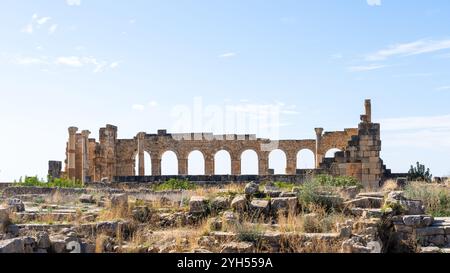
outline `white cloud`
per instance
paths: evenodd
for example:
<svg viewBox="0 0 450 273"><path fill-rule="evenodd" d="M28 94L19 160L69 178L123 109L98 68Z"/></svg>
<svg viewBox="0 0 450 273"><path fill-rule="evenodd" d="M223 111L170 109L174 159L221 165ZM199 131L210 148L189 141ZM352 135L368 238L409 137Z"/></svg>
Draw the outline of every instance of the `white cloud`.
<svg viewBox="0 0 450 273"><path fill-rule="evenodd" d="M39 58L33 57L24 57L20 56L15 58L14 58L13 62L16 64L21 65L27 65L25 66L32 65L39 65L46 64L48 63L45 57L37 57Z"/></svg>
<svg viewBox="0 0 450 273"><path fill-rule="evenodd" d="M110 64L110 68L113 69L115 69L119 67L119 62L114 62Z"/></svg>
<svg viewBox="0 0 450 273"><path fill-rule="evenodd" d="M386 65L378 64L369 64L371 65L355 66L349 67L348 70L352 72L362 72L376 70L381 69L387 67Z"/></svg>
<svg viewBox="0 0 450 273"><path fill-rule="evenodd" d="M72 56L68 57L61 57L57 58L56 63L62 65L64 65L72 67L82 67L83 65L83 63L80 57Z"/></svg>
<svg viewBox="0 0 450 273"><path fill-rule="evenodd" d="M152 101L149 102L149 106L152 107L157 107L159 105L157 101L152 100Z"/></svg>
<svg viewBox="0 0 450 273"><path fill-rule="evenodd" d="M388 59L388 58L398 56L409 56L430 53L447 49L450 49L450 38L445 40L420 40L408 43L398 44L392 45L367 56L365 60L372 61L376 61Z"/></svg>
<svg viewBox="0 0 450 273"><path fill-rule="evenodd" d="M81 0L66 0L67 5L72 6L80 6L81 4Z"/></svg>
<svg viewBox="0 0 450 273"><path fill-rule="evenodd" d="M53 24L49 29L49 31L48 29L49 34L54 34L56 31L58 27L58 25L57 24Z"/></svg>
<svg viewBox="0 0 450 273"><path fill-rule="evenodd" d="M30 23L29 23L21 29L21 32L31 34L35 31L34 30L41 28L44 25L51 20L51 17L46 16L44 17L39 17L36 13L32 15ZM55 28L53 27L57 24L54 24L50 29Z"/></svg>
<svg viewBox="0 0 450 273"><path fill-rule="evenodd" d="M237 56L237 53L233 52L229 52L219 55L219 58L231 58Z"/></svg>
<svg viewBox="0 0 450 273"><path fill-rule="evenodd" d="M381 4L381 0L367 0L367 4L370 6L381 6L382 2Z"/></svg>
<svg viewBox="0 0 450 273"><path fill-rule="evenodd" d="M133 110L139 111L141 112L145 110L145 106L141 104L133 104L132 107Z"/></svg>
<svg viewBox="0 0 450 273"><path fill-rule="evenodd" d="M384 130L391 131L402 130L425 129L443 129L450 130L450 115L443 115L441 116L417 117L412 117L394 118L384 119L380 121Z"/></svg>
<svg viewBox="0 0 450 273"><path fill-rule="evenodd" d="M58 57L55 64L68 66L70 67L79 68L88 66L93 67L93 73L99 73L103 72L107 69L115 69L119 66L119 62L114 62L110 63L106 61L100 60L94 57L90 56L90 57L69 56L67 57Z"/></svg>
<svg viewBox="0 0 450 273"><path fill-rule="evenodd" d="M138 21L137 20L133 18L134 19L130 19L129 22L130 24L134 24Z"/></svg>
<svg viewBox="0 0 450 273"><path fill-rule="evenodd" d="M31 24L27 24L26 26L22 28L21 32L27 33L29 34L33 33L33 25Z"/></svg>
<svg viewBox="0 0 450 273"><path fill-rule="evenodd" d="M394 146L430 148L441 147L450 147L450 115L443 115L441 116L415 117L392 118L380 120L383 139L387 146Z"/></svg>
<svg viewBox="0 0 450 273"><path fill-rule="evenodd" d="M436 88L437 91L441 91L450 90L450 85L448 86L443 86Z"/></svg>
<svg viewBox="0 0 450 273"><path fill-rule="evenodd" d="M36 21L38 25L42 25L49 21L50 19L51 21L51 17L43 17L36 20Z"/></svg>

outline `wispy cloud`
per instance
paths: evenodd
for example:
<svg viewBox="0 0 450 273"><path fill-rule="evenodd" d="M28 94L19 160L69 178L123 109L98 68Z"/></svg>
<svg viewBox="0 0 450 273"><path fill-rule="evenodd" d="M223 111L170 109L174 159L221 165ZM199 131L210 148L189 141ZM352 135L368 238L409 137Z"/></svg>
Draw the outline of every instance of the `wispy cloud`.
<svg viewBox="0 0 450 273"><path fill-rule="evenodd" d="M450 49L450 39L446 39L444 40L420 40L408 43L404 43L392 45L386 48L373 53L366 56L366 61L376 61L385 60L391 57L402 56L400 57L409 56L430 53L447 49Z"/></svg>
<svg viewBox="0 0 450 273"><path fill-rule="evenodd" d="M441 86L435 89L438 91L443 91L450 90L450 85L446 86Z"/></svg>
<svg viewBox="0 0 450 273"><path fill-rule="evenodd" d="M444 115L440 116L410 117L395 118L383 119L380 121L384 130L389 131L405 130L422 129L446 129L450 130L450 115Z"/></svg>
<svg viewBox="0 0 450 273"><path fill-rule="evenodd" d="M67 5L72 6L80 6L81 4L81 0L66 0Z"/></svg>
<svg viewBox="0 0 450 273"><path fill-rule="evenodd" d="M39 65L48 64L47 58L43 57L26 57L21 56L13 58L13 61L15 64L28 66L33 65Z"/></svg>
<svg viewBox="0 0 450 273"><path fill-rule="evenodd" d="M45 66L45 69L48 70L56 69L59 67L67 67L79 69L83 68L92 69L92 73L98 73L103 72L107 70L117 69L120 63L116 61L110 62L104 60L100 60L94 57L90 56L87 57L83 56L61 56L57 57L41 56L30 56L14 55L6 54L5 56L9 63L17 65L27 66L38 65Z"/></svg>
<svg viewBox="0 0 450 273"><path fill-rule="evenodd" d="M160 104L156 101L154 100L151 101L147 104L151 107L156 107Z"/></svg>
<svg viewBox="0 0 450 273"><path fill-rule="evenodd" d="M219 58L229 58L236 57L237 55L237 53L233 52L229 52L219 55Z"/></svg>
<svg viewBox="0 0 450 273"><path fill-rule="evenodd" d="M56 31L58 27L58 25L57 24L53 24L49 29L49 31L48 29L49 34L54 34Z"/></svg>
<svg viewBox="0 0 450 273"><path fill-rule="evenodd" d="M30 22L21 29L21 32L25 33L30 34L34 33L35 30L44 27L52 18L47 16L41 17L39 17L36 13L34 14L33 14L31 19ZM50 26L48 30L49 34L53 34L56 30L58 24L54 24Z"/></svg>
<svg viewBox="0 0 450 273"><path fill-rule="evenodd" d="M368 64L370 65L354 66L348 67L348 70L351 72L363 72L375 70L381 69L387 67L387 65L379 64Z"/></svg>
<svg viewBox="0 0 450 273"><path fill-rule="evenodd" d="M132 107L133 110L141 112L145 110L145 106L141 104L133 104Z"/></svg>
<svg viewBox="0 0 450 273"><path fill-rule="evenodd" d="M382 126L382 130L384 143L388 146L394 146L430 148L437 147L450 147L450 115L441 115L443 116L413 117L393 118L380 120Z"/></svg>
<svg viewBox="0 0 450 273"><path fill-rule="evenodd" d="M381 6L382 3L381 0L366 0L368 5L371 6Z"/></svg>

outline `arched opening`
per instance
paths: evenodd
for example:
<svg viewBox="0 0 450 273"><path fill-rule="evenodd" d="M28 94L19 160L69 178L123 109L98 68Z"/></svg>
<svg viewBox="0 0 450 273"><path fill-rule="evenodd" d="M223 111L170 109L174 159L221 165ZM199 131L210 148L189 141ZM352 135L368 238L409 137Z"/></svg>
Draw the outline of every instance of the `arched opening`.
<svg viewBox="0 0 450 273"><path fill-rule="evenodd" d="M325 158L334 158L336 153L341 151L340 149L334 148L329 150L328 150L325 155Z"/></svg>
<svg viewBox="0 0 450 273"><path fill-rule="evenodd" d="M218 152L214 155L215 167L214 173L217 175L231 175L231 157L229 152L225 150L222 150Z"/></svg>
<svg viewBox="0 0 450 273"><path fill-rule="evenodd" d="M194 151L189 154L188 159L188 174L191 175L204 175L205 173L205 162L203 154L199 151Z"/></svg>
<svg viewBox="0 0 450 273"><path fill-rule="evenodd" d="M241 174L246 175L256 175L259 173L258 166L259 166L258 161L258 156L256 152L252 150L245 150L241 155Z"/></svg>
<svg viewBox="0 0 450 273"><path fill-rule="evenodd" d="M308 149L301 149L297 154L297 169L315 169L315 157L314 152Z"/></svg>
<svg viewBox="0 0 450 273"><path fill-rule="evenodd" d="M172 151L167 151L162 155L161 160L161 174L164 175L178 175L178 160L176 154Z"/></svg>
<svg viewBox="0 0 450 273"><path fill-rule="evenodd" d="M274 170L274 174L286 174L287 160L287 158L285 152L281 150L277 149L272 151L271 151L269 155L269 169L273 169Z"/></svg>
<svg viewBox="0 0 450 273"><path fill-rule="evenodd" d="M144 152L144 168L145 176L150 176L152 175L151 166L151 157L149 153L148 152ZM136 153L135 160L135 175L138 176L139 174L139 155L140 154Z"/></svg>

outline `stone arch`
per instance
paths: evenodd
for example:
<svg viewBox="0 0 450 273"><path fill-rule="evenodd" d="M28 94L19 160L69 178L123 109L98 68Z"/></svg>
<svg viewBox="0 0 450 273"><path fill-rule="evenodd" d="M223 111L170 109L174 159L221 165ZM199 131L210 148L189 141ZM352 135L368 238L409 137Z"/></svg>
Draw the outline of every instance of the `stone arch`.
<svg viewBox="0 0 450 273"><path fill-rule="evenodd" d="M240 154L241 164L241 174L244 175L258 175L259 173L259 159L258 154L255 150L251 149L246 149Z"/></svg>
<svg viewBox="0 0 450 273"><path fill-rule="evenodd" d="M270 152L268 156L269 163L269 169L273 169L274 170L274 174L286 174L287 162L287 156L286 154L283 150L279 149L275 149Z"/></svg>
<svg viewBox="0 0 450 273"><path fill-rule="evenodd" d="M228 150L224 149L218 151L214 154L214 158L215 166L214 173L217 175L228 175L232 174L232 169L231 164L232 160L231 158L231 154Z"/></svg>
<svg viewBox="0 0 450 273"><path fill-rule="evenodd" d="M161 175L178 175L179 166L178 165L178 158L177 153L171 150L167 150L161 154Z"/></svg>
<svg viewBox="0 0 450 273"><path fill-rule="evenodd" d="M144 151L144 161L145 163L144 168L145 176L151 176L152 174L152 162L150 153L146 151ZM136 151L133 158L135 163L134 165L134 169L135 175L139 175L139 156L137 151Z"/></svg>
<svg viewBox="0 0 450 273"><path fill-rule="evenodd" d="M338 152L342 151L341 149L335 148L331 148L330 150L329 148L325 154L325 158L334 158L335 154Z"/></svg>
<svg viewBox="0 0 450 273"><path fill-rule="evenodd" d="M198 150L194 150L189 153L188 158L188 174L191 175L205 175L205 158L204 153Z"/></svg>
<svg viewBox="0 0 450 273"><path fill-rule="evenodd" d="M297 154L297 169L315 169L315 155L313 151L309 149L301 149Z"/></svg>

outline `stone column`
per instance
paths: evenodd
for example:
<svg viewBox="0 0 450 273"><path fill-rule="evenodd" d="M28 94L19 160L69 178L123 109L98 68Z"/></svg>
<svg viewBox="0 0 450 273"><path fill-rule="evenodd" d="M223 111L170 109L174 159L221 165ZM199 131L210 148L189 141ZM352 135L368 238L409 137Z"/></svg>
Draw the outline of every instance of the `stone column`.
<svg viewBox="0 0 450 273"><path fill-rule="evenodd" d="M188 159L186 158L178 158L178 174L181 175L188 175Z"/></svg>
<svg viewBox="0 0 450 273"><path fill-rule="evenodd" d="M297 165L297 156L295 155L291 155L287 154L286 157L287 157L286 174L289 175L296 175Z"/></svg>
<svg viewBox="0 0 450 273"><path fill-rule="evenodd" d="M322 128L315 128L316 136L316 146L315 157L316 163L315 161L316 167L317 168L319 168L321 163L322 163L323 158L323 154L321 152L321 148L322 136L324 129Z"/></svg>
<svg viewBox="0 0 450 273"><path fill-rule="evenodd" d="M214 155L208 154L209 155L205 155L205 175L214 175L215 173L215 162Z"/></svg>
<svg viewBox="0 0 450 273"><path fill-rule="evenodd" d="M67 175L69 179L74 179L76 175L76 167L75 163L76 153L76 134L79 128L75 127L71 127L68 129L69 133L68 147L67 160L67 164L68 166L67 171Z"/></svg>
<svg viewBox="0 0 450 273"><path fill-rule="evenodd" d="M372 116L371 101L372 100L369 99L365 100L365 109L366 121L369 123L373 122L372 121Z"/></svg>
<svg viewBox="0 0 450 273"><path fill-rule="evenodd" d="M142 133L142 132L137 135L138 147L138 175L141 176L145 176L145 165L144 146L144 142L145 134L147 133Z"/></svg>
<svg viewBox="0 0 450 273"><path fill-rule="evenodd" d="M86 181L87 176L89 176L89 159L88 140L89 136L91 133L91 132L87 130L83 130L82 133L82 179L81 179L83 184L88 181Z"/></svg>
<svg viewBox="0 0 450 273"><path fill-rule="evenodd" d="M236 157L232 155L231 156L231 171L232 175L241 175L241 161L240 157Z"/></svg>
<svg viewBox="0 0 450 273"><path fill-rule="evenodd" d="M262 176L267 175L268 175L269 163L269 152L260 152L258 156L259 164L258 162L258 167L259 169L258 174Z"/></svg>
<svg viewBox="0 0 450 273"><path fill-rule="evenodd" d="M160 176L161 174L161 157L156 155L154 154L156 153L152 153L150 154L151 158L151 162L152 168L151 167L152 175L153 176Z"/></svg>

